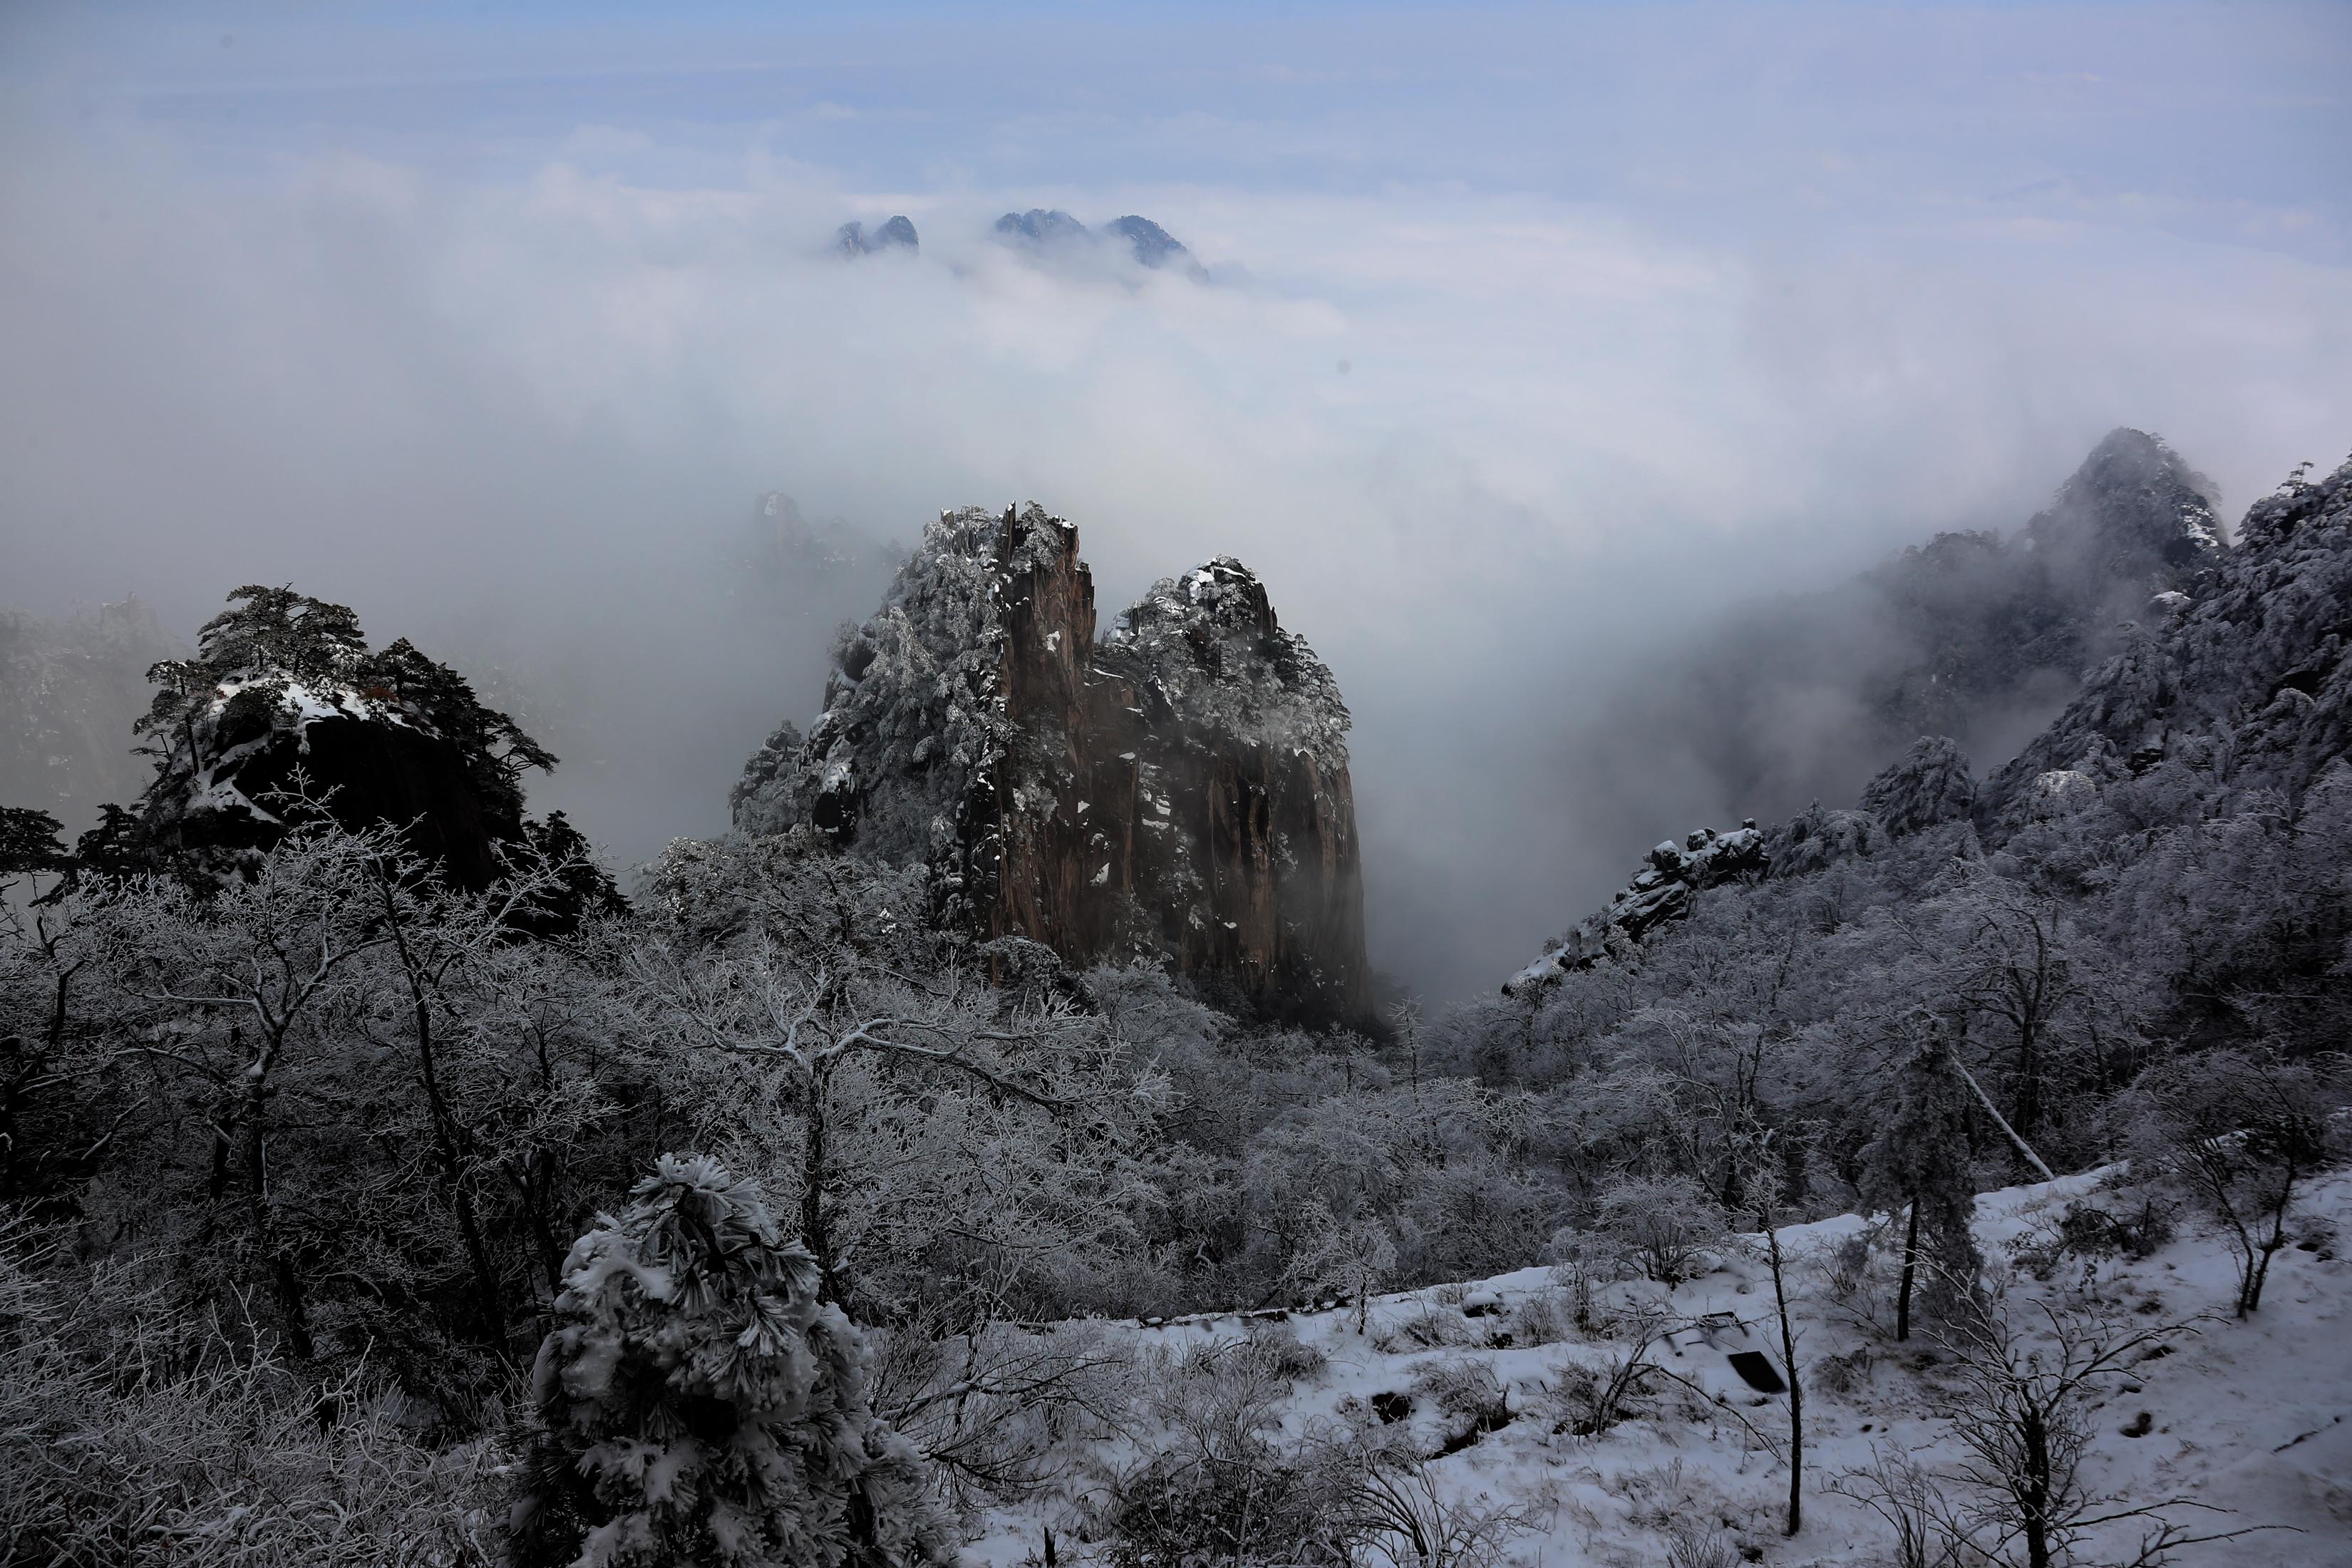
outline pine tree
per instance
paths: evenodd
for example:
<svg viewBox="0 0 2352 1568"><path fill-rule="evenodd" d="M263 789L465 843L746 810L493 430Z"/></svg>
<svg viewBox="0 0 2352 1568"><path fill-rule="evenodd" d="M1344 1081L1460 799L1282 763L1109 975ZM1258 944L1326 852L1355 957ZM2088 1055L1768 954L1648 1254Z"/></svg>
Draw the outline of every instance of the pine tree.
<svg viewBox="0 0 2352 1568"><path fill-rule="evenodd" d="M533 1380L542 1422L510 1521L518 1564L624 1568L692 1563L761 1568L887 1568L951 1562L953 1554L916 1451L869 1410L864 1339L837 1308L818 1303L816 1265L805 1247L782 1237L757 1189L707 1157L664 1155L618 1218L603 1215L573 1247Z"/></svg>
<svg viewBox="0 0 2352 1568"><path fill-rule="evenodd" d="M1982 1263L1970 1229L1976 1194L1969 1156L1969 1091L1955 1069L1938 1021L1905 1056L1895 1073L1895 1104L1878 1135L1863 1151L1862 1196L1871 1207L1908 1211L1897 1300L1897 1340L1908 1340L1914 1288L1923 1245L1936 1279L1967 1289L1976 1279Z"/></svg>

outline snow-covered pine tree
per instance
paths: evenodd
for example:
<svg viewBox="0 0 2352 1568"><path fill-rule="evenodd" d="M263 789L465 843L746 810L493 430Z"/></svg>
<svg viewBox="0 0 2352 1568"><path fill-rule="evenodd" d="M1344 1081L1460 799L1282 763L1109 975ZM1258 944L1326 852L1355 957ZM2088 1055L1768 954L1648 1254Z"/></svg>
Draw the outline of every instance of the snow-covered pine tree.
<svg viewBox="0 0 2352 1568"><path fill-rule="evenodd" d="M1895 1069L1895 1103L1877 1136L1863 1149L1862 1196L1870 1207L1906 1212L1897 1306L1897 1341L1909 1338L1911 1305L1923 1242L1932 1279L1965 1289L1974 1282L1982 1266L1970 1228L1977 1192L1970 1164L1968 1125L1969 1092L1955 1070L1940 1021L1929 1021L1925 1037L1912 1046Z"/></svg>
<svg viewBox="0 0 2352 1568"><path fill-rule="evenodd" d="M816 1264L804 1247L782 1237L757 1188L706 1156L664 1155L619 1217L601 1215L571 1251L552 1330L540 1352L533 1384L542 1422L509 1523L518 1564L653 1568L689 1563L761 1568L898 1568L952 1562L953 1552L915 1449L870 1412L864 1338L837 1308L818 1302Z"/></svg>

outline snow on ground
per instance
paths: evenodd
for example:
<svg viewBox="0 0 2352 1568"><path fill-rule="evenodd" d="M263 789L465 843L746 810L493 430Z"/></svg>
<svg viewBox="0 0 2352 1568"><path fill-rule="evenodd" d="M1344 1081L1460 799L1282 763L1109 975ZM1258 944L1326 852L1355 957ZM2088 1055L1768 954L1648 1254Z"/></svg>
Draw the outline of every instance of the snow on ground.
<svg viewBox="0 0 2352 1568"><path fill-rule="evenodd" d="M1507 1391L1510 1423L1433 1462L1445 1495L1535 1505L1549 1522L1512 1544L1507 1559L1549 1568L1665 1563L1673 1521L1716 1520L1738 1559L1779 1565L1891 1563L1888 1530L1860 1504L1823 1489L1833 1473L1870 1464L1874 1448L1894 1443L1928 1465L1950 1466L1959 1452L1932 1398L1950 1359L1923 1337L1895 1342L1889 1259L1861 1290L1838 1291L1832 1254L1865 1226L1849 1215L1781 1230L1782 1248L1797 1263L1799 1363L1805 1383L1806 1520L1795 1540L1780 1532L1788 1474L1773 1451L1787 1431L1786 1396L1757 1393L1728 1363L1731 1350L1760 1350L1780 1363L1770 1276L1752 1247L1729 1247L1711 1273L1671 1289L1643 1283L1609 1288L1602 1305L1622 1310L1642 1296L1665 1300L1683 1327L1650 1356L1707 1396L1669 1384L1634 1416L1593 1437L1558 1429L1559 1404L1546 1394L1570 1363L1603 1367L1623 1354L1623 1343L1567 1327L1559 1342L1524 1343L1530 1300L1567 1300L1549 1268L1375 1299L1363 1336L1351 1307L1291 1314L1288 1322L1328 1363L1295 1384L1281 1404L1284 1435L1296 1439L1318 1423L1374 1423L1374 1395L1406 1394L1432 1365L1464 1360L1488 1367ZM2235 1265L2221 1240L2184 1219L2179 1237L2144 1260L2064 1258L2044 1281L2016 1264L2072 1202L2101 1195L2098 1172L1982 1195L1975 1229L2016 1321L2032 1317L2036 1302L2081 1303L2086 1290L2137 1329L2210 1315L2099 1393L2085 1476L2093 1491L2138 1501L2179 1496L2232 1512L2177 1514L2200 1531L2259 1524L2294 1526L2179 1551L2177 1565L2352 1566L2352 1260L2337 1256L2336 1232L2352 1247L2352 1173L2310 1184L2254 1319L2231 1319ZM1105 1471L1143 1450L1129 1437L1070 1454L1069 1479L1056 1493L990 1513L967 1558L997 1568L1037 1562L1049 1526L1062 1563L1086 1562L1086 1500ZM1245 1320L1231 1315L1112 1330L1159 1378L1173 1377L1187 1350L1241 1340ZM1468 1426L1416 1399L1407 1420L1422 1451L1433 1453ZM1151 1442L1148 1377L1135 1415L1145 1446Z"/></svg>

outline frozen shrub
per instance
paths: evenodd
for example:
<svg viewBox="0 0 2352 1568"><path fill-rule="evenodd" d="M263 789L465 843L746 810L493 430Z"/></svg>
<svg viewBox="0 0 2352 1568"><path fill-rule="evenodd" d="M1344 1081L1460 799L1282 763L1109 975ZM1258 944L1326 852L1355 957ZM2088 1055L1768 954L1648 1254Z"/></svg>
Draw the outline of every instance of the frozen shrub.
<svg viewBox="0 0 2352 1568"><path fill-rule="evenodd" d="M1512 1342L1521 1346L1537 1346L1557 1342L1568 1337L1570 1325L1566 1292L1555 1287L1533 1291L1522 1298L1513 1308L1509 1320Z"/></svg>
<svg viewBox="0 0 2352 1568"><path fill-rule="evenodd" d="M1505 1392L1490 1363L1462 1355L1433 1362L1418 1370L1412 1386L1413 1395L1450 1416L1499 1426L1507 1422Z"/></svg>
<svg viewBox="0 0 2352 1568"><path fill-rule="evenodd" d="M617 1219L603 1215L572 1248L532 1383L542 1422L511 1522L518 1564L662 1565L684 1561L751 1564L782 1561L814 1568L948 1563L952 1555L915 1451L869 1411L864 1339L837 1308L817 1301L817 1267L805 1247L782 1237L755 1187L705 1157L664 1156Z"/></svg>
<svg viewBox="0 0 2352 1568"><path fill-rule="evenodd" d="M1696 1276L1706 1247L1722 1236L1722 1212L1692 1181L1678 1178L1631 1181L1604 1194L1599 1205L1600 1228L1618 1240L1627 1249L1645 1278L1670 1286Z"/></svg>
<svg viewBox="0 0 2352 1568"><path fill-rule="evenodd" d="M1744 1561L1737 1536L1712 1521L1680 1520L1669 1529L1665 1563L1668 1568L1739 1568Z"/></svg>
<svg viewBox="0 0 2352 1568"><path fill-rule="evenodd" d="M1424 1300L1419 1309L1388 1325L1373 1336L1373 1346L1386 1354L1404 1350L1470 1345L1482 1338L1457 1308L1438 1308Z"/></svg>
<svg viewBox="0 0 2352 1568"><path fill-rule="evenodd" d="M1303 1343L1295 1327L1286 1321L1252 1322L1246 1330L1244 1342L1249 1357L1271 1375L1294 1383L1319 1376L1328 1363L1328 1356L1321 1349Z"/></svg>
<svg viewBox="0 0 2352 1568"><path fill-rule="evenodd" d="M395 1396L372 1390L355 1373L321 1388L255 1347L246 1328L184 1314L142 1264L61 1271L23 1226L0 1224L0 1563L118 1568L169 1564L175 1568L406 1568L493 1560L497 1450L484 1441L439 1449L416 1441Z"/></svg>

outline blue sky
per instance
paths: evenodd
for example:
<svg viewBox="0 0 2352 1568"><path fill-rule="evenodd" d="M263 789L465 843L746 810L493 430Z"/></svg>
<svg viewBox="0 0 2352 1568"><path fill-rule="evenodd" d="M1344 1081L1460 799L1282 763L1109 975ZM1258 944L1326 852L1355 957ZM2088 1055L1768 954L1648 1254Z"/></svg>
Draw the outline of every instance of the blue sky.
<svg viewBox="0 0 2352 1568"><path fill-rule="evenodd" d="M1944 526L2015 526L2113 425L2158 429L2221 482L2231 515L2301 459L2333 464L2352 438L2352 5L2109 5L1376 7L1333 5L11 5L0 25L0 579L19 604L145 595L187 628L239 582L291 579L394 626L518 666L567 658L631 616L646 680L711 691L711 735L659 742L706 773L578 810L623 855L720 823L726 774L775 717L814 702L817 669L716 673L730 656L685 634L702 563L761 489L902 542L942 506L1034 498L1079 521L1109 605L1213 552L1242 554L1349 692L1382 959L1458 988L1580 914L1659 836L1745 815L1706 779L1665 769L1639 802L1563 796L1559 737L1652 647L1733 595L1824 581ZM1211 279L1030 266L986 239L994 215L1032 205L1160 219L1210 266ZM836 224L898 212L923 230L919 261L845 268L823 254Z"/></svg>

